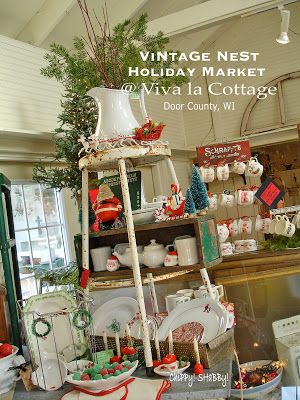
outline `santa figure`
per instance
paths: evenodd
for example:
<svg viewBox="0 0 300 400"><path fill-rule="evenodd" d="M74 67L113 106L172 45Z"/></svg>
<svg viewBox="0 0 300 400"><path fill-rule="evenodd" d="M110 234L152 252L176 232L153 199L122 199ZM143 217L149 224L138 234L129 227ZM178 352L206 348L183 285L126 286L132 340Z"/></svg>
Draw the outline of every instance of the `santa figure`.
<svg viewBox="0 0 300 400"><path fill-rule="evenodd" d="M119 214L122 210L122 204L120 200L116 197L110 188L107 184L101 184L99 187L98 195L93 203L93 209L95 213L96 217L95 228L99 225L99 221L102 223L112 223L118 218Z"/></svg>

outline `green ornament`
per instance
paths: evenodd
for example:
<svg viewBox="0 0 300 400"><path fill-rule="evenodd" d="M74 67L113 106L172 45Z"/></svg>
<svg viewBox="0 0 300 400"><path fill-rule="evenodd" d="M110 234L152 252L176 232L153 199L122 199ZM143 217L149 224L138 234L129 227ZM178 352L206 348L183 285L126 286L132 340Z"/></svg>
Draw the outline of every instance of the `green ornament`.
<svg viewBox="0 0 300 400"><path fill-rule="evenodd" d="M38 318L32 321L32 325L31 327L33 335L39 337L44 337L48 335L51 332L52 328L50 322L43 318ZM47 328L45 332L43 333L39 333L37 330L37 324L40 324L38 323L45 325Z"/></svg>
<svg viewBox="0 0 300 400"><path fill-rule="evenodd" d="M80 372L75 372L77 373L74 373L72 378L74 379L72 380L76 380L80 381L81 380L81 376Z"/></svg>
<svg viewBox="0 0 300 400"><path fill-rule="evenodd" d="M82 308L79 308L75 313L73 317L73 326L80 330L83 330L90 326L92 319L91 313L86 310ZM84 321L83 322L82 317L86 317L86 321ZM79 320L80 318L80 322Z"/></svg>

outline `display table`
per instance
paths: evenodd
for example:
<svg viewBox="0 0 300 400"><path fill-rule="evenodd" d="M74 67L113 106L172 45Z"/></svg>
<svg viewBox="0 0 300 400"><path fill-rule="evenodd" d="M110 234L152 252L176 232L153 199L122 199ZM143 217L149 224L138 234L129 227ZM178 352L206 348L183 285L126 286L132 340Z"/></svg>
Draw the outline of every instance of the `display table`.
<svg viewBox="0 0 300 400"><path fill-rule="evenodd" d="M199 383L196 376L193 380L193 375L187 374L181 374L181 381L173 381L171 389L169 391L162 395L161 400L200 400L205 399L216 400L228 398L230 394L231 376L232 361L229 359L222 360L222 362L210 369L206 369L204 377L205 381ZM59 400L64 394L71 390L71 385L67 384L60 390L52 392L46 392L41 390L30 392L26 392L24 388L23 383L19 381L17 384L13 400ZM143 368L140 368L135 374L136 377L145 378L145 372ZM226 379L226 382L218 381L213 382L214 376L216 380L218 376L217 374L224 379ZM157 379L157 377L152 378L153 379Z"/></svg>

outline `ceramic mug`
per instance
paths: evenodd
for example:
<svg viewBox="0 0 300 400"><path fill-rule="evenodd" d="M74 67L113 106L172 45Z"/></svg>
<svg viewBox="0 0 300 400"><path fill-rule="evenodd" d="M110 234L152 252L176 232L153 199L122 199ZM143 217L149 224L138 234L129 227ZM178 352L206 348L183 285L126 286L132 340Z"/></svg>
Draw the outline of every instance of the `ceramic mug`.
<svg viewBox="0 0 300 400"><path fill-rule="evenodd" d="M296 227L298 229L300 229L300 211L295 215L294 216L292 220L292 222Z"/></svg>
<svg viewBox="0 0 300 400"><path fill-rule="evenodd" d="M169 314L178 304L179 304L186 303L184 302L190 301L190 297L186 296L183 296L179 294L173 294L165 297L166 304L166 308Z"/></svg>
<svg viewBox="0 0 300 400"><path fill-rule="evenodd" d="M269 229L269 233L272 234L276 233L275 232L275 229L277 224L281 219L280 215L275 215L275 216L271 221Z"/></svg>
<svg viewBox="0 0 300 400"><path fill-rule="evenodd" d="M235 162L232 165L232 172L236 173L237 174L244 174L246 167L245 163L237 161L233 161Z"/></svg>
<svg viewBox="0 0 300 400"><path fill-rule="evenodd" d="M178 237L174 239L174 243L176 247L178 255L178 265L181 266L196 265L199 261L199 257L198 250L197 241L195 237L183 236L182 237Z"/></svg>
<svg viewBox="0 0 300 400"><path fill-rule="evenodd" d="M223 285L219 285L217 286L213 284L211 284L212 294L214 300L218 301L220 298L224 296L224 292ZM209 296L208 290L206 286L204 285L203 285L199 287L198 292L197 290L195 294L194 292L195 297L206 298L210 297Z"/></svg>
<svg viewBox="0 0 300 400"><path fill-rule="evenodd" d="M215 171L213 167L200 167L199 169L202 180L206 183L213 182L215 178Z"/></svg>
<svg viewBox="0 0 300 400"><path fill-rule="evenodd" d="M220 244L221 250L222 255L224 256L228 255L232 255L234 250L234 245L230 242L225 242Z"/></svg>
<svg viewBox="0 0 300 400"><path fill-rule="evenodd" d="M252 158L248 161L245 173L246 176L252 176L259 177L262 175L263 171L263 165L259 163L256 157L250 157Z"/></svg>
<svg viewBox="0 0 300 400"><path fill-rule="evenodd" d="M228 164L224 164L226 165L221 165L217 167L217 177L219 181L224 181L229 179L229 168Z"/></svg>
<svg viewBox="0 0 300 400"><path fill-rule="evenodd" d="M194 290L192 289L181 289L176 292L176 294L183 296L189 297L190 299L193 298L194 294Z"/></svg>
<svg viewBox="0 0 300 400"><path fill-rule="evenodd" d="M244 252L244 240L237 240L235 241L234 242L235 248L235 252L238 253Z"/></svg>
<svg viewBox="0 0 300 400"><path fill-rule="evenodd" d="M94 271L105 271L106 269L108 259L111 255L112 250L110 246L103 246L105 247L100 247L93 249L90 250L94 268Z"/></svg>
<svg viewBox="0 0 300 400"><path fill-rule="evenodd" d="M257 215L255 223L255 229L256 231L260 231L266 234L269 234L270 227L271 223L271 219L267 217L268 218L264 218L260 215Z"/></svg>
<svg viewBox="0 0 300 400"><path fill-rule="evenodd" d="M237 220L236 219L234 220L233 221L229 223L228 227L229 231L229 233L231 237L236 236L240 233L239 229L239 225Z"/></svg>
<svg viewBox="0 0 300 400"><path fill-rule="evenodd" d="M275 229L275 233L278 235L286 236L287 237L291 237L294 235L296 227L293 223L290 222L288 217L286 215L282 215L280 220L276 223Z"/></svg>
<svg viewBox="0 0 300 400"><path fill-rule="evenodd" d="M209 199L209 210L213 210L213 211L217 210L218 197L217 194L212 194L214 195L209 196L208 201Z"/></svg>
<svg viewBox="0 0 300 400"><path fill-rule="evenodd" d="M246 189L240 189L236 192L236 196L237 202L239 205L246 206L253 204L254 200L254 194L252 190Z"/></svg>
<svg viewBox="0 0 300 400"><path fill-rule="evenodd" d="M229 231L226 224L218 224L217 226L217 230L219 238L220 243L225 243L229 236Z"/></svg>
<svg viewBox="0 0 300 400"><path fill-rule="evenodd" d="M252 239L247 239L249 240L244 240L243 246L243 250L246 252L251 251L256 251L257 249L257 244L256 240Z"/></svg>
<svg viewBox="0 0 300 400"><path fill-rule="evenodd" d="M252 221L250 217L244 217L240 218L238 223L239 227L239 231L242 235L242 233L248 234L251 234L252 230Z"/></svg>
<svg viewBox="0 0 300 400"><path fill-rule="evenodd" d="M230 208L234 206L235 204L235 199L234 195L228 194L226 193L222 193L220 196L220 205L226 207Z"/></svg>

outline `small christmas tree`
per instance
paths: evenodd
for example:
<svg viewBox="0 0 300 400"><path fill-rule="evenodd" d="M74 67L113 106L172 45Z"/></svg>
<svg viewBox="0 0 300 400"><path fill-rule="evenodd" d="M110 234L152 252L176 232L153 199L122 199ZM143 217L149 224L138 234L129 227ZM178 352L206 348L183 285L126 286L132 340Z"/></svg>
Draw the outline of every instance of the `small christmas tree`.
<svg viewBox="0 0 300 400"><path fill-rule="evenodd" d="M94 211L92 205L90 198L89 199L89 207L88 211L89 223L89 227L91 227L96 221L96 216ZM81 203L80 207L78 219L82 229L82 205Z"/></svg>
<svg viewBox="0 0 300 400"><path fill-rule="evenodd" d="M197 211L195 205L191 192L190 188L188 188L186 194L186 200L184 212L185 213L189 214L189 216L193 216L195 215Z"/></svg>
<svg viewBox="0 0 300 400"><path fill-rule="evenodd" d="M206 187L202 179L195 166L193 164L192 169L191 185L190 188L191 193L195 206L195 207L198 212L201 211L205 210L209 205L209 201L207 192Z"/></svg>

